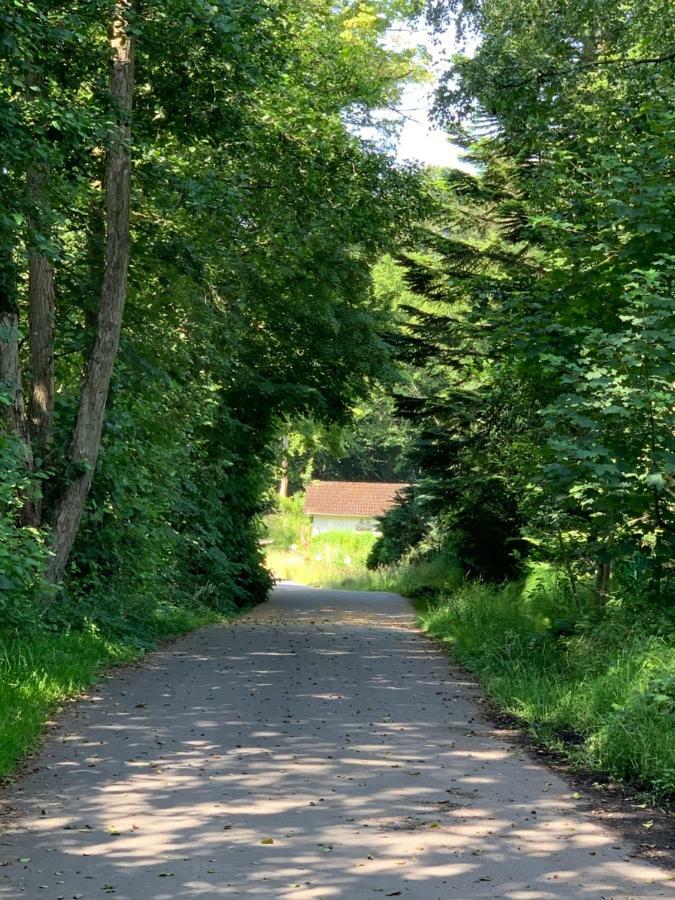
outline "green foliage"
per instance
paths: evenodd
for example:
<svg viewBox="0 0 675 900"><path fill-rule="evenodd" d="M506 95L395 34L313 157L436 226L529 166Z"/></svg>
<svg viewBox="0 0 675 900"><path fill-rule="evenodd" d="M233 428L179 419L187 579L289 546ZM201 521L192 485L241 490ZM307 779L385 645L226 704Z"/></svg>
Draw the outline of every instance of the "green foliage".
<svg viewBox="0 0 675 900"><path fill-rule="evenodd" d="M422 206L417 176L354 135L379 105L395 102L404 84L421 72L416 51L387 49L381 39L394 19L418 12L415 2L321 4L286 0L197 4L173 0L134 5L130 26L136 43L136 85L133 116L132 253L125 323L109 396L101 453L62 594L46 611L46 625L102 628L106 634L145 634L166 602L189 608L195 596L220 613L263 599L271 585L258 547L279 434L288 418L343 422L389 366L389 350L377 330L385 311L372 290L370 268ZM104 162L110 117L106 23L110 4L36 3L12 3L0 12L4 40L0 73L0 120L4 156L0 206L13 214L0 217L0 298L10 297L27 332L27 263L30 250L38 250L55 264L58 313L54 348L56 400L49 452L32 460L44 495L44 528L31 531L18 525L28 477L14 457L2 469L3 577L14 593L1 589L5 626L36 620L50 516L74 471L65 463L77 409L79 385L93 339L103 263ZM27 343L21 350L26 382L30 381ZM41 172L39 195L30 187Z"/></svg>
<svg viewBox="0 0 675 900"><path fill-rule="evenodd" d="M292 497L275 497L276 511L266 516L265 521L265 537L274 549L285 551L305 547L309 538L311 528L309 517L304 513L303 508L305 498L304 494L296 494Z"/></svg>
<svg viewBox="0 0 675 900"><path fill-rule="evenodd" d="M424 515L418 508L415 491L408 488L401 502L392 508L380 521L381 533L373 547L367 561L368 568L374 570L381 566L393 565L401 560L415 547L420 543L427 533L427 525Z"/></svg>
<svg viewBox="0 0 675 900"><path fill-rule="evenodd" d="M37 529L17 528L16 523L24 497L38 488L26 469L19 442L0 433L0 620L5 628L12 629L34 625L39 615L41 601L46 585L43 578L43 571L46 555L44 537Z"/></svg>
<svg viewBox="0 0 675 900"><path fill-rule="evenodd" d="M675 270L675 257L658 257L652 270L636 273L626 288L627 297L619 316L621 325L609 332L590 327L578 334L580 357L565 361L561 382L571 389L541 411L550 433L548 461L542 469L546 482L539 492L558 488L554 500L566 530L584 533L594 545L587 550L620 558L635 576L660 582L672 571L671 538L675 525L675 454L672 443L675 426L672 392L673 360L675 356L675 312L672 301L672 274Z"/></svg>
<svg viewBox="0 0 675 900"><path fill-rule="evenodd" d="M546 8L530 0L451 1L434 4L435 21L443 23L451 12L480 39L473 56L456 56L437 97L436 112L467 150L475 172L446 172L431 182L438 199L436 210L399 258L413 297L397 343L401 360L416 372L418 391L400 391L399 409L415 430L409 457L419 473L415 515L426 518L425 541L441 532L454 545L467 573L489 581L515 577L527 554L562 564L572 589L595 569L599 605L611 595L610 569L615 571L615 590L628 579L662 603L672 595L674 523L672 386L673 382L672 231L675 195L668 160L673 131L673 24L661 0L621 4L574 2Z"/></svg>
<svg viewBox="0 0 675 900"><path fill-rule="evenodd" d="M272 545L267 552L267 564L277 579L294 581L316 587L332 587L348 589L381 590L387 581L386 577L371 576L366 569L365 563L375 540L375 535L368 532L346 532L338 531L315 535L301 547L282 552Z"/></svg>
<svg viewBox="0 0 675 900"><path fill-rule="evenodd" d="M346 565L362 566L375 540L375 535L369 532L334 531L312 536L309 546L309 552L315 557L320 555L327 559L341 560Z"/></svg>
<svg viewBox="0 0 675 900"><path fill-rule="evenodd" d="M411 439L411 428L397 414L393 393L398 389L415 390L414 377L411 369L395 365L392 359L387 358L375 384L370 384L370 391L340 417L318 422L316 417L293 417L289 422L287 434L289 445L286 455L291 490L304 490L311 479L329 480L411 482L417 475L413 462L406 451ZM396 340L401 308L411 300L412 295L405 282L401 269L387 252L372 265L372 304L377 313L378 328L387 346L391 347ZM425 197L421 209L428 207L430 197Z"/></svg>
<svg viewBox="0 0 675 900"><path fill-rule="evenodd" d="M675 738L675 709L671 678L675 661L675 644L671 621L655 619L627 599L615 603L600 622L590 607L585 618L556 578L545 572L536 585L519 583L500 588L469 584L429 603L420 613L421 622L430 635L449 642L454 656L473 670L499 705L524 723L547 745L563 752L580 765L637 783L662 798L675 790L672 748ZM562 629L560 617L568 613L578 624Z"/></svg>
<svg viewBox="0 0 675 900"><path fill-rule="evenodd" d="M446 547L434 553L429 552L420 558L410 559L388 568L395 580L394 590L412 599L422 599L441 595L464 584L466 576L452 548Z"/></svg>

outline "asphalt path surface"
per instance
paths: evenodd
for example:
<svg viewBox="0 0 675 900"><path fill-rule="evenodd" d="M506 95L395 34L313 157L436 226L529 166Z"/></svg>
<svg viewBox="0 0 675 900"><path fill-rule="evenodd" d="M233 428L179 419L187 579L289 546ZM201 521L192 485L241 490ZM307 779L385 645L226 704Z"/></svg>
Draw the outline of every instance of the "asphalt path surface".
<svg viewBox="0 0 675 900"><path fill-rule="evenodd" d="M65 713L29 773L2 794L6 811L0 841L0 898L158 900L231 897L312 898L512 898L518 900L553 898L675 898L675 887L667 871L630 857L632 849L581 811L574 788L493 729L480 715L478 687L452 667L445 653L415 629L409 605L397 595L316 590L282 584L268 602L233 624L202 630L113 675Z"/></svg>

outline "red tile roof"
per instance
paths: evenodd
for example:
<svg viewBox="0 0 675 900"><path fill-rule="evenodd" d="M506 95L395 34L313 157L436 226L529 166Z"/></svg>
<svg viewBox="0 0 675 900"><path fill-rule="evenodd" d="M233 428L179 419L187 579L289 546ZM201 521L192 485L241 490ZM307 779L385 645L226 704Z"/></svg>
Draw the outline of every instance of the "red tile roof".
<svg viewBox="0 0 675 900"><path fill-rule="evenodd" d="M372 517L381 516L396 503L398 494L409 486L404 483L331 482L316 481L310 484L307 490L304 511L310 515L357 516Z"/></svg>

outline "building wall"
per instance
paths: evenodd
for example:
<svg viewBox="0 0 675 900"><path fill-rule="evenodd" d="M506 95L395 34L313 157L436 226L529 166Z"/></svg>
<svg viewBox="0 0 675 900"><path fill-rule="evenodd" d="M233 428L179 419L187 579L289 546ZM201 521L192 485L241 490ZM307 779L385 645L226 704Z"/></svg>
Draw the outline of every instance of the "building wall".
<svg viewBox="0 0 675 900"><path fill-rule="evenodd" d="M347 531L351 532L366 531L372 531L376 529L378 524L377 519L370 517L348 516L334 516L312 515L312 534L315 535L331 531Z"/></svg>

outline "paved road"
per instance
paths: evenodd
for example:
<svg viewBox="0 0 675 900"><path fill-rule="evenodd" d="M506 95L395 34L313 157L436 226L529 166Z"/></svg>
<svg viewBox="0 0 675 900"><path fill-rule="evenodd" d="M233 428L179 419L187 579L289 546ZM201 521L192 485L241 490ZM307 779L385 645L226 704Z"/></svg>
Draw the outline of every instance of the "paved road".
<svg viewBox="0 0 675 900"><path fill-rule="evenodd" d="M236 624L197 632L107 681L99 691L72 708L40 757L33 772L3 797L15 810L0 840L0 897L11 898L163 900L244 896L264 898L376 898L396 896L429 900L453 898L651 898L675 896L666 872L626 857L630 850L576 809L570 786L493 733L477 714L475 686L450 669L445 655L413 629L408 604L394 595L350 593L281 586L270 601Z"/></svg>

